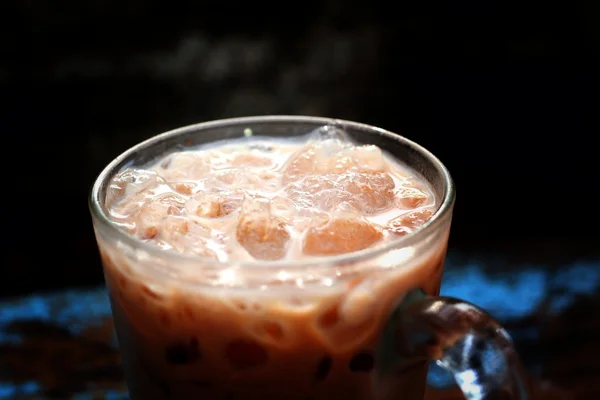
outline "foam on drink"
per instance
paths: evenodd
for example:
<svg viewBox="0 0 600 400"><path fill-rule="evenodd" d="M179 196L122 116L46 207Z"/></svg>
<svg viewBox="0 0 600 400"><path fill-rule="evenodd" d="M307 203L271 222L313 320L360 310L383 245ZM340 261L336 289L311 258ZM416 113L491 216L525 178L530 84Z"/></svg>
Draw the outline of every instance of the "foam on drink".
<svg viewBox="0 0 600 400"><path fill-rule="evenodd" d="M139 238L168 250L214 257L221 261L242 260L290 260L347 253L365 249L413 231L429 219L436 207L436 201L429 187L411 171L386 155L376 146L355 144L338 128L326 125L302 139L277 140L262 138L248 138L213 144L196 149L171 154L144 169L127 169L115 177L111 185L110 214L116 223Z"/></svg>

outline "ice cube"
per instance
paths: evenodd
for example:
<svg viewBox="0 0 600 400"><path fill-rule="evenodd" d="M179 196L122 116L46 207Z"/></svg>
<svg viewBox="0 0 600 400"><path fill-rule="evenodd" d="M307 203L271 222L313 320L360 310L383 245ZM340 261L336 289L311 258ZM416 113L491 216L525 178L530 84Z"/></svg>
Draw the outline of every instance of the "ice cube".
<svg viewBox="0 0 600 400"><path fill-rule="evenodd" d="M122 182L118 182L113 180L108 186L105 199L105 203L107 207L111 207L118 201L123 198L125 191L126 183Z"/></svg>
<svg viewBox="0 0 600 400"><path fill-rule="evenodd" d="M188 233L188 223L185 217L172 215L167 215L163 221L164 233L171 235L182 235Z"/></svg>
<svg viewBox="0 0 600 400"><path fill-rule="evenodd" d="M432 217L433 213L431 209L426 208L409 212L401 215L389 221L385 228L394 234L401 236L408 234L417 229Z"/></svg>
<svg viewBox="0 0 600 400"><path fill-rule="evenodd" d="M185 204L185 200L176 194L167 193L155 198L149 198L141 205L135 219L136 228L138 236L144 239L152 239L159 235L164 226L163 222L167 216L173 216L180 215Z"/></svg>
<svg viewBox="0 0 600 400"><path fill-rule="evenodd" d="M200 217L213 218L217 218L223 216L228 215L240 207L243 197L243 193L240 191L234 191L214 189L213 190L200 192L186 202L186 211L191 215L195 215Z"/></svg>
<svg viewBox="0 0 600 400"><path fill-rule="evenodd" d="M409 208L411 209L416 208L424 204L428 199L428 197L426 193L414 187L402 187L397 190L396 196L398 205L402 208Z"/></svg>
<svg viewBox="0 0 600 400"><path fill-rule="evenodd" d="M343 173L351 170L354 166L353 159L346 154L342 153L343 148L335 144L328 146L323 146L322 143L308 144L298 152L292 156L284 168L283 180L284 184L291 182L297 181L307 176L320 174L335 173Z"/></svg>
<svg viewBox="0 0 600 400"><path fill-rule="evenodd" d="M136 218L136 232L138 236L144 239L151 239L157 236L162 226L162 220L168 215L168 210L169 206L150 200L144 203L140 209Z"/></svg>
<svg viewBox="0 0 600 400"><path fill-rule="evenodd" d="M236 168L226 168L213 172L211 177L203 181L204 187L208 189L233 190L234 188L240 190L246 190L257 191L255 190L269 191L278 190L280 182L279 176L271 171L265 170L258 170L246 167L238 167Z"/></svg>
<svg viewBox="0 0 600 400"><path fill-rule="evenodd" d="M212 259L218 259L218 253L214 250L220 247L211 240L211 233L209 228L194 222L189 222L189 220L187 225L188 229L184 234L173 234L167 239L175 251L186 254L191 254Z"/></svg>
<svg viewBox="0 0 600 400"><path fill-rule="evenodd" d="M257 154L247 153L245 154L240 154L234 157L231 163L234 167L267 167L272 165L272 159Z"/></svg>
<svg viewBox="0 0 600 400"><path fill-rule="evenodd" d="M128 220L132 219L144 203L149 197L149 194L142 192L124 198L120 201L110 205L110 214L114 219L119 220Z"/></svg>
<svg viewBox="0 0 600 400"><path fill-rule="evenodd" d="M370 145L354 146L346 151L350 153L350 157L352 157L354 166L359 172L380 172L386 170L385 160L382 151L378 146Z"/></svg>
<svg viewBox="0 0 600 400"><path fill-rule="evenodd" d="M271 205L269 199L256 196L246 196L243 202L236 232L236 237L238 241L246 250L251 255L256 259L265 260L275 260L283 258L285 256L290 236L285 222L271 213Z"/></svg>
<svg viewBox="0 0 600 400"><path fill-rule="evenodd" d="M283 176L283 182L287 183L296 181L314 172L315 170L315 162L316 152L313 144L307 145L299 151L292 155L284 167Z"/></svg>
<svg viewBox="0 0 600 400"><path fill-rule="evenodd" d="M369 174L361 173L350 174L342 176L339 183L346 193L348 203L361 212L367 214L374 214L388 209L393 203L394 196L393 191L395 184L392 178L385 172Z"/></svg>
<svg viewBox="0 0 600 400"><path fill-rule="evenodd" d="M171 247L175 247L172 245L186 239L182 237L187 234L189 229L187 219L184 217L171 215L167 215L161 222L161 228L159 233L161 238L164 242L169 244Z"/></svg>
<svg viewBox="0 0 600 400"><path fill-rule="evenodd" d="M329 124L318 128L311 132L309 136L309 140L321 142L326 141L332 141L342 143L349 143L350 141L348 135L341 126Z"/></svg>
<svg viewBox="0 0 600 400"><path fill-rule="evenodd" d="M316 207L324 211L331 211L337 209L345 203L357 211L366 214L374 214L386 210L392 206L394 199L393 189L395 185L393 179L386 173L374 173L370 174L360 173L332 174L308 176L298 182L294 182L286 186L286 194L302 208Z"/></svg>
<svg viewBox="0 0 600 400"><path fill-rule="evenodd" d="M310 141L299 151L292 155L284 168L283 183L287 183L297 181L309 175L326 174L340 174L352 172L361 173L383 172L386 168L385 161L382 152L378 147L369 145L357 146L341 139L328 139L317 141Z"/></svg>
<svg viewBox="0 0 600 400"><path fill-rule="evenodd" d="M112 180L109 186L106 197L107 205L109 206L114 202L124 197L131 196L137 193L154 189L165 182L154 172L140 169L129 168L116 175Z"/></svg>
<svg viewBox="0 0 600 400"><path fill-rule="evenodd" d="M211 167L203 155L191 152L180 152L173 154L161 164L157 171L159 175L169 182L174 182L190 180L198 180L207 177L211 171Z"/></svg>
<svg viewBox="0 0 600 400"><path fill-rule="evenodd" d="M316 207L322 208L321 202L323 198L331 196L330 191L335 188L335 183L330 177L322 175L317 175L313 176L308 176L299 181L290 183L286 185L284 190L287 196L292 200L299 209L308 209Z"/></svg>
<svg viewBox="0 0 600 400"><path fill-rule="evenodd" d="M197 184L193 182L170 182L169 185L174 191L180 194L186 195L190 195L197 190Z"/></svg>
<svg viewBox="0 0 600 400"><path fill-rule="evenodd" d="M167 207L168 215L180 215L185 206L186 202L185 198L175 193L164 193L156 197L152 200L162 205Z"/></svg>
<svg viewBox="0 0 600 400"><path fill-rule="evenodd" d="M365 249L377 242L382 238L382 231L374 225L365 220L357 218L339 218L339 217L312 227L308 229L305 236L303 246L303 252L308 255L331 255L348 253Z"/></svg>

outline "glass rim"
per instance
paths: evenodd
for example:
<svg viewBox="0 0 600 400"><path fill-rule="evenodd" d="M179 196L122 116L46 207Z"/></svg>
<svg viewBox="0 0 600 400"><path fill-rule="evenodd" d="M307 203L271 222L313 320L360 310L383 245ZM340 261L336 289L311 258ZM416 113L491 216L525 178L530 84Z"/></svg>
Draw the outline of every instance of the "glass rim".
<svg viewBox="0 0 600 400"><path fill-rule="evenodd" d="M112 160L101 172L94 182L88 201L88 205L93 218L110 236L110 240L120 241L131 249L145 251L148 255L161 259L202 264L203 268L212 267L219 269L235 267L253 269L270 270L278 268L285 269L314 266L316 264L334 265L359 262L364 260L378 257L391 251L415 245L435 232L449 218L455 199L455 187L449 171L437 157L420 145L400 135L378 127L352 121L331 118L296 115L265 115L220 119L183 126L151 137L131 147ZM429 220L414 232L396 239L385 242L381 245L350 253L331 256L320 256L297 260L281 260L223 261L191 254L181 254L162 249L149 243L141 241L118 227L105 212L100 194L104 184L114 176L117 167L130 156L141 151L168 138L191 132L200 132L207 129L268 122L290 123L313 123L317 125L328 125L332 124L378 134L403 143L424 156L439 172L443 181L445 191L440 205Z"/></svg>

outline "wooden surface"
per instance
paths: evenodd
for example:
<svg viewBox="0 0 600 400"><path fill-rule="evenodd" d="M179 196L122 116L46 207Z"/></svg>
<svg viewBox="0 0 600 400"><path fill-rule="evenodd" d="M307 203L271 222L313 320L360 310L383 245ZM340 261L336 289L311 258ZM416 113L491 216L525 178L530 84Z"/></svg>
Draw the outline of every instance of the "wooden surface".
<svg viewBox="0 0 600 400"><path fill-rule="evenodd" d="M504 259L491 255L470 256L451 254L448 259L442 292L447 295L458 297L481 305L502 321L513 337L525 365L530 373L535 390L534 399L566 399L587 400L600 399L600 328L598 287L600 283L600 260L590 259L551 265ZM108 300L104 288L94 288L8 299L0 304L0 399L127 399L119 363L119 354L115 344ZM447 376L435 369L430 374L427 400L450 400L463 398Z"/></svg>

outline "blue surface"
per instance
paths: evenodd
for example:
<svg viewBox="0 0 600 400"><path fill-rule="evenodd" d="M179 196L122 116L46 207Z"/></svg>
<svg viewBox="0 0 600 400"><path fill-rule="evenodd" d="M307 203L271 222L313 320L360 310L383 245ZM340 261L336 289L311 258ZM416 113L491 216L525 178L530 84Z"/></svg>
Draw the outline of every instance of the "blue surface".
<svg viewBox="0 0 600 400"><path fill-rule="evenodd" d="M16 320L37 320L55 323L66 328L74 335L79 335L85 330L102 323L106 317L110 316L110 306L105 288L101 287L91 290L72 290L63 292L25 297L3 303L0 303L0 328ZM17 339L14 335L7 334L0 330L0 342Z"/></svg>
<svg viewBox="0 0 600 400"><path fill-rule="evenodd" d="M536 314L543 307L546 313L556 314L569 307L578 296L593 293L600 285L600 262L585 261L572 263L552 270L537 265L514 265L501 271L489 272L490 268L480 262L476 263L457 257L449 256L442 291L444 295L461 298L479 305L486 309L507 325L518 345L520 340L535 340L539 332L537 326L521 326L516 332L510 329L511 321L523 319ZM0 303L0 388L0 399L11 399L46 398L39 382L21 376L18 383L13 382L11 362L19 362L14 353L23 350L27 343L32 343L35 349L35 340L45 340L35 336L35 326L33 333L15 328L15 324L25 321L33 321L64 329L57 333L57 343L68 344L70 340L78 341L78 351L85 351L85 343L104 341L108 348L115 345L110 322L110 307L104 287L90 290L74 290L58 293L30 296ZM111 380L104 379L79 382L81 392L68 398L83 400L100 398L111 399L126 398L122 381L116 377ZM430 383L436 386L444 386L450 382L449 377L435 367L431 372ZM32 362L31 368L49 368L41 362ZM38 376L44 372L33 371L30 376ZM61 371L51 371L59 376ZM64 398L62 394L58 394L56 398Z"/></svg>

